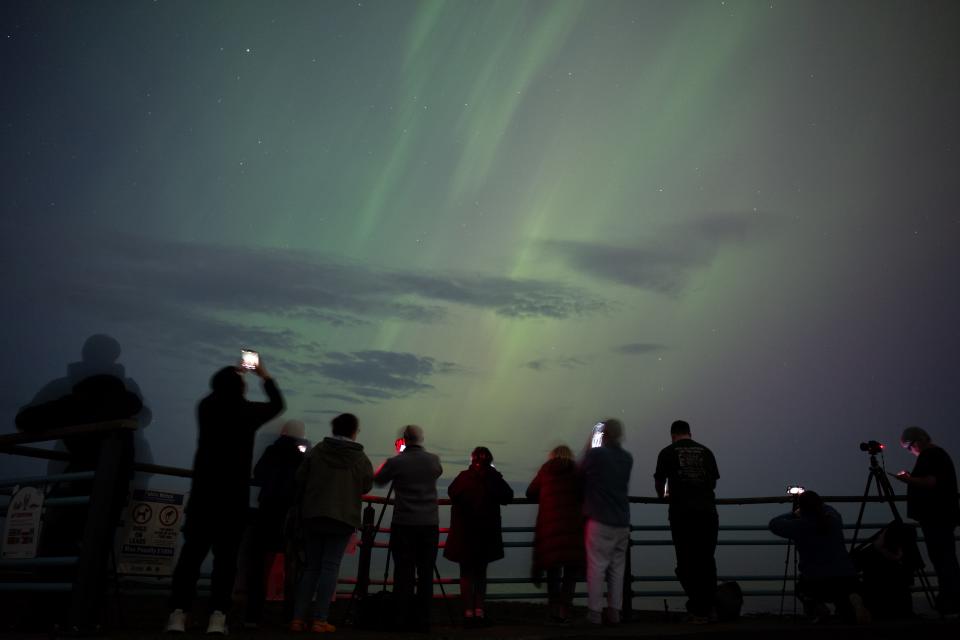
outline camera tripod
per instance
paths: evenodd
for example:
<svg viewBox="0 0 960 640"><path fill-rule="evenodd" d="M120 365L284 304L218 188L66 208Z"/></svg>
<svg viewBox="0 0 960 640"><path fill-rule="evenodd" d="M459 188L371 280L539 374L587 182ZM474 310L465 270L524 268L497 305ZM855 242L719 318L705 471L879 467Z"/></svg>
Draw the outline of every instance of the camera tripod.
<svg viewBox="0 0 960 640"><path fill-rule="evenodd" d="M784 572L781 592L780 607L780 611L779 615L783 616L786 590L789 573L791 550L793 550L793 574L794 594L793 613L796 620L797 613L797 595L798 555L791 539L787 537L786 548L786 553L784 563ZM794 500L794 508L796 508L796 500Z"/></svg>
<svg viewBox="0 0 960 640"><path fill-rule="evenodd" d="M392 482L375 523L370 532L364 535L364 544L373 544L373 539L380 529L386 509L393 494L394 488ZM454 619L437 564L434 561L433 570L446 607L451 626L455 624ZM353 611L354 604L358 599L367 597L365 585L361 594L361 585L358 581L350 601L348 610L345 617L349 620ZM389 574L390 560L393 550L388 546L381 589L381 593L385 592ZM373 506L368 504L368 508L373 514ZM362 570L367 574L369 570L369 566Z"/></svg>
<svg viewBox="0 0 960 640"><path fill-rule="evenodd" d="M851 555L856 548L866 504L869 498L872 484L876 484L876 490L878 495L889 507L895 523L902 526L906 526L895 503L895 494L884 469L878 462L874 451L870 449L870 465L866 484L863 496L861 500L857 519L850 547ZM921 587L930 606L935 608L932 588L927 577L923 572L925 565L917 546L915 537L911 537L908 541L904 542L904 554L915 564L916 568L914 573Z"/></svg>

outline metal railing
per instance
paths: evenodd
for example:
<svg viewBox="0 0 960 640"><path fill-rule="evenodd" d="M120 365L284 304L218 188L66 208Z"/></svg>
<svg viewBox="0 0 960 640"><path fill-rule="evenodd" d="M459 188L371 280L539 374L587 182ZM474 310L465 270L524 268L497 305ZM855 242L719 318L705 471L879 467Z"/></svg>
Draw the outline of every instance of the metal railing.
<svg viewBox="0 0 960 640"><path fill-rule="evenodd" d="M6 487L28 484L43 484L81 479L93 479L93 489L89 496L73 496L47 499L45 508L88 508L82 548L94 551L74 556L0 561L0 571L17 573L47 567L76 568L76 577L70 582L45 583L34 580L0 582L0 590L43 591L71 591L70 619L78 627L90 621L96 596L91 585L101 584L106 564L101 545L93 543L112 535L117 523L108 521L109 496L117 482L118 433L136 428L136 422L130 420L52 430L39 434L16 434L0 436L0 454L69 461L71 454L24 445L80 435L101 436L101 451L96 470L78 474L65 474L0 480L0 496ZM371 586L388 586L393 580L370 579L374 551L388 549L388 543L378 537L390 534L389 528L375 526L376 505L382 507L394 504L392 499L370 495L363 498L365 505L355 577L340 577L339 583L353 589L337 593L339 597L365 596ZM683 590L654 587L666 583L679 583L674 575L636 575L632 573L631 555L628 551L623 605L628 614L634 598L683 597ZM786 547L787 541L780 538L727 538L722 535L717 544L721 547ZM716 504L731 506L789 504L793 497L781 496L718 499ZM134 471L183 478L193 477L190 469L138 463L133 465ZM780 583L786 579L783 573L720 575L720 581L734 580L747 583ZM536 600L548 597L542 590L488 592L488 599ZM503 527L503 533L531 535L529 540L505 540L505 549L532 548L534 527ZM672 547L671 537L637 538L631 535L630 548ZM825 496L824 501L834 503L886 502L883 498L872 496ZM792 596L793 589L743 588L744 596ZM766 532L767 525L720 525L720 533ZM530 577L498 577L487 580L491 585L531 585ZM631 534L669 532L668 525L631 525ZM630 502L637 505L665 505L665 500L648 497L631 497ZM861 524L861 531L877 530L887 523ZM169 580L152 579L154 589L168 587ZM434 579L435 584L458 584L455 578ZM514 499L510 505L533 505L528 499ZM445 508L451 500L441 499L438 503ZM645 584L651 588L634 588ZM440 528L442 535L449 529Z"/></svg>

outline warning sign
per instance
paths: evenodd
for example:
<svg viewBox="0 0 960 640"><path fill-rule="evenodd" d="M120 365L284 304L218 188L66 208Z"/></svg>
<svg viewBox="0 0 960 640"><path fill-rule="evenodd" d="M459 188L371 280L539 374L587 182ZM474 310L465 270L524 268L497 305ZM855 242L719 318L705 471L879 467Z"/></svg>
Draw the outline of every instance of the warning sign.
<svg viewBox="0 0 960 640"><path fill-rule="evenodd" d="M36 556L38 542L40 531L41 514L43 505L43 494L37 487L25 486L15 491L9 504L3 532L2 549L0 556L5 559L28 559Z"/></svg>
<svg viewBox="0 0 960 640"><path fill-rule="evenodd" d="M150 490L134 490L120 543L118 556L119 572L126 574L166 576L172 574L185 501L185 494Z"/></svg>

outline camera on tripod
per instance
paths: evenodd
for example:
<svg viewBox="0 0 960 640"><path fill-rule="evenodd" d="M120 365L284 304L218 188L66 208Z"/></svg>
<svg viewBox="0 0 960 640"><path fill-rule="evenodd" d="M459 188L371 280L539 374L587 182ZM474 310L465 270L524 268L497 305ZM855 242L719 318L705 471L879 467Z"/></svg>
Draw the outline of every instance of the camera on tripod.
<svg viewBox="0 0 960 640"><path fill-rule="evenodd" d="M861 451L866 452L871 455L876 455L881 453L886 446L875 440L868 440L870 441L860 443L859 448Z"/></svg>

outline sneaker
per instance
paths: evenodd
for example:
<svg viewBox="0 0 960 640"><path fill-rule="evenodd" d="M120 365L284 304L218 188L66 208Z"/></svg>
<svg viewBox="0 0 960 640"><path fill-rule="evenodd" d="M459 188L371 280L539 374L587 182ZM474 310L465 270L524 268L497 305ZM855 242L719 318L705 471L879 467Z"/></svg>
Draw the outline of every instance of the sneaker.
<svg viewBox="0 0 960 640"><path fill-rule="evenodd" d="M591 610L593 609L588 609L586 619L588 623L594 625L598 625L602 624L602 615L601 611Z"/></svg>
<svg viewBox="0 0 960 640"><path fill-rule="evenodd" d="M304 621L300 619L292 619L289 625L289 631L292 633L303 633L306 629L306 625Z"/></svg>
<svg viewBox="0 0 960 640"><path fill-rule="evenodd" d="M184 633L186 624L186 615L182 609L176 609L170 613L165 629L166 632L173 633Z"/></svg>
<svg viewBox="0 0 960 640"><path fill-rule="evenodd" d="M325 620L314 620L311 625L311 632L316 633L331 633L336 631L336 627Z"/></svg>
<svg viewBox="0 0 960 640"><path fill-rule="evenodd" d="M611 608L604 608L603 615L604 623L611 626L619 625L621 621L620 614L620 610Z"/></svg>
<svg viewBox="0 0 960 640"><path fill-rule="evenodd" d="M222 611L216 610L211 613L206 631L206 634L227 635L227 629L226 616Z"/></svg>

